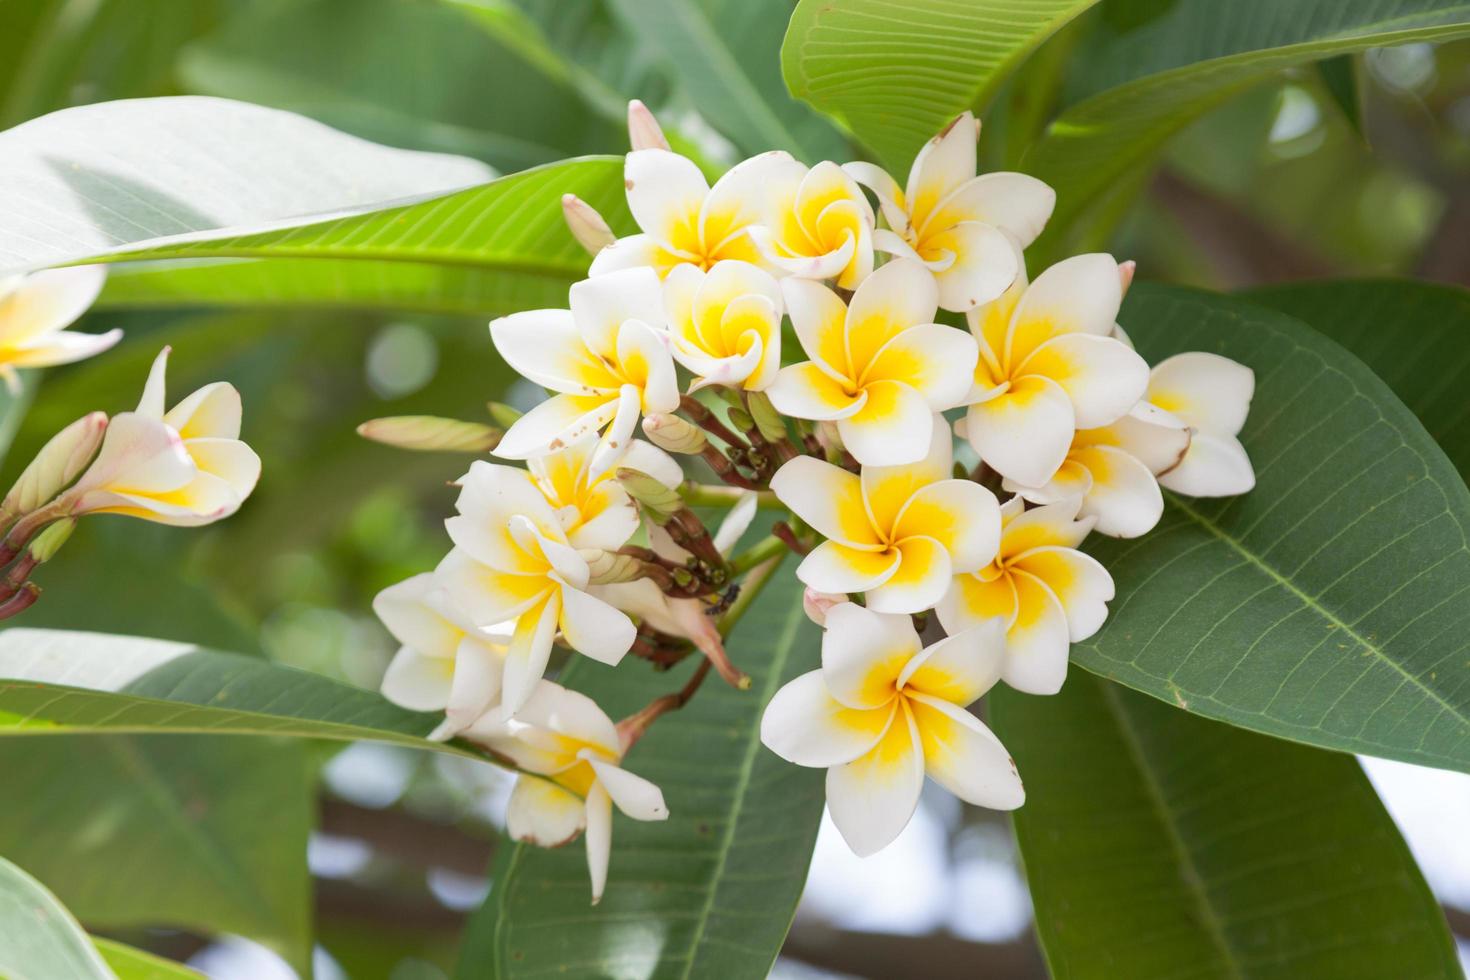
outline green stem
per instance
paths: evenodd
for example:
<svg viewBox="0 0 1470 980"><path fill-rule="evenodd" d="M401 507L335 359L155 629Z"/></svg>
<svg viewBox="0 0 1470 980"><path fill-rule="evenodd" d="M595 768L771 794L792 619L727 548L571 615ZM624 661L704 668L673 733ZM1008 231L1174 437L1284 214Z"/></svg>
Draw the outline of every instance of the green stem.
<svg viewBox="0 0 1470 980"><path fill-rule="evenodd" d="M739 575L772 558L784 554L788 549L787 543L774 535L770 535L735 557L730 562L732 574Z"/></svg>
<svg viewBox="0 0 1470 980"><path fill-rule="evenodd" d="M719 623L719 630L722 636L728 636L781 564L780 554L753 568L741 584L741 590L735 601L722 617Z"/></svg>
<svg viewBox="0 0 1470 980"><path fill-rule="evenodd" d="M712 485L687 482L680 486L679 492L688 506L731 507L749 491L737 487ZM783 506L771 491L754 491L757 495L757 506L761 509L781 509Z"/></svg>

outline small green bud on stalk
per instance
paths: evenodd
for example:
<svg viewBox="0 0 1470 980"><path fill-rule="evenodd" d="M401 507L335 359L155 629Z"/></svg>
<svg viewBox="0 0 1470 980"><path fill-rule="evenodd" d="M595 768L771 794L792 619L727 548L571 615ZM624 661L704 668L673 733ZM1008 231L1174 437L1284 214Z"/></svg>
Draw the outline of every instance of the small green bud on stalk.
<svg viewBox="0 0 1470 980"><path fill-rule="evenodd" d="M656 479L639 471L626 467L617 469L615 476L618 481L651 520L661 526L667 523L677 511L684 509L684 502L677 489L668 487Z"/></svg>
<svg viewBox="0 0 1470 980"><path fill-rule="evenodd" d="M581 549L579 553L589 566L589 584L596 585L614 584L632 581L644 576L645 562L634 556L597 549Z"/></svg>
<svg viewBox="0 0 1470 980"><path fill-rule="evenodd" d="M494 450L504 433L501 429L478 423L425 415L388 417L370 420L358 426L357 431L363 437L382 444L408 450L432 452L457 452L478 454Z"/></svg>
<svg viewBox="0 0 1470 980"><path fill-rule="evenodd" d="M763 392L747 392L746 402L750 417L753 421L756 428L767 441L776 443L787 439L787 431L783 420L772 404L768 396Z"/></svg>
<svg viewBox="0 0 1470 980"><path fill-rule="evenodd" d="M676 415L655 413L647 416L642 421L643 432L654 445L668 452L691 455L700 455L709 443L703 431L688 421Z"/></svg>
<svg viewBox="0 0 1470 980"><path fill-rule="evenodd" d="M65 518L50 525L33 539L28 548L28 555L38 563L49 561L69 539L77 523L75 518Z"/></svg>

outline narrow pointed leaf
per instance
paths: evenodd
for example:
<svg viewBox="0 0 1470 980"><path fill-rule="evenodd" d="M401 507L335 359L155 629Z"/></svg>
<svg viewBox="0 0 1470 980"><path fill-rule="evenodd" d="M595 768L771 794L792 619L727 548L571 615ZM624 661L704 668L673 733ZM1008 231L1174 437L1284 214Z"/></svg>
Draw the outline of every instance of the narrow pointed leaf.
<svg viewBox="0 0 1470 980"><path fill-rule="evenodd" d="M1014 754L1027 788L1027 802L1013 817L1050 974L1058 980L1155 980L1181 976L1286 980L1308 977L1435 978L1462 975L1444 917L1389 816L1354 758L1283 742L1208 721L1084 674L1076 674L1056 697L1042 698L1001 690L990 697L991 721Z"/></svg>
<svg viewBox="0 0 1470 980"><path fill-rule="evenodd" d="M1257 470L1256 489L1235 499L1193 499L1167 494L1163 520L1151 533L1132 542L1093 538L1090 548L1115 577L1118 593L1104 630L1072 651L1075 663L1198 713L1256 730L1327 747L1470 772L1470 490L1416 418L1361 362L1299 321L1245 302L1185 289L1139 284L1131 291L1120 319L1150 363L1187 349L1220 353L1254 369L1258 386L1241 439Z"/></svg>
<svg viewBox="0 0 1470 980"><path fill-rule="evenodd" d="M71 980L118 980L71 913L41 883L11 862L0 857L0 976L21 978L67 978Z"/></svg>
<svg viewBox="0 0 1470 980"><path fill-rule="evenodd" d="M109 967L116 973L118 980L203 980L203 975L183 965L112 940L94 938L93 943Z"/></svg>

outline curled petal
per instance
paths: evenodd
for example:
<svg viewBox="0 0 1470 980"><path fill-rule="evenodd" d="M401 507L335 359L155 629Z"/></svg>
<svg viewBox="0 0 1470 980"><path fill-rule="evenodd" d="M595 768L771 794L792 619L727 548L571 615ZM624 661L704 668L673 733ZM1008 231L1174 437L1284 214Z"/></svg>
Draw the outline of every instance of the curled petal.
<svg viewBox="0 0 1470 980"><path fill-rule="evenodd" d="M1122 450L1106 446L1093 446L1073 451L1073 459L1088 470L1092 484L1083 500L1081 516L1096 518L1095 529L1100 533L1116 537L1131 538L1143 535L1156 526L1163 513L1163 501L1158 482L1146 466Z"/></svg>
<svg viewBox="0 0 1470 980"><path fill-rule="evenodd" d="M1174 492L1197 497L1229 496L1247 492L1255 486L1255 476L1251 462L1244 448L1234 437L1197 432L1193 436L1188 452L1178 466L1157 478L1160 484Z"/></svg>
<svg viewBox="0 0 1470 980"><path fill-rule="evenodd" d="M1090 556L1070 548L1047 546L1028 551L1014 559L1013 564L1018 570L1034 576L1048 587L1061 603L1068 622L1070 639L1075 643L1089 638L1102 626L1107 614L1106 603L1114 597L1114 584L1110 575L1102 565Z"/></svg>
<svg viewBox="0 0 1470 980"><path fill-rule="evenodd" d="M1070 633L1065 611L1054 593L1036 577L1023 572L1011 574L1017 597L1017 616L1007 633L1007 654L1003 677L1008 685L1023 692L1035 694L1053 694L1060 690L1066 675L1069 651Z"/></svg>
<svg viewBox="0 0 1470 980"><path fill-rule="evenodd" d="M955 573L972 572L991 562L997 554L1001 536L1001 521L998 503L990 490L969 480L948 479L920 487L904 506L893 526L893 539L900 540L915 536L924 536L938 541L948 553Z"/></svg>
<svg viewBox="0 0 1470 980"><path fill-rule="evenodd" d="M852 761L872 749L884 735L894 714L892 705L869 710L846 707L832 697L827 690L821 670L814 670L793 679L776 692L767 706L761 720L761 740L766 747L787 761L809 767L826 767Z"/></svg>
<svg viewBox="0 0 1470 980"><path fill-rule="evenodd" d="M780 369L766 393L778 412L792 417L821 421L835 421L848 418L863 410L869 397L864 389L851 394L815 361L807 361Z"/></svg>
<svg viewBox="0 0 1470 980"><path fill-rule="evenodd" d="M861 857L871 855L893 841L907 824L916 809L923 783L925 764L917 729L906 702L902 702L898 714L879 743L869 752L850 762L829 768L826 781L827 803L834 823L852 850Z"/></svg>
<svg viewBox="0 0 1470 980"><path fill-rule="evenodd" d="M1006 621L998 617L991 617L932 644L908 664L898 680L907 694L922 694L963 707L975 702L999 681L1004 664Z"/></svg>
<svg viewBox="0 0 1470 980"><path fill-rule="evenodd" d="M506 814L506 829L512 839L548 848L561 846L576 838L585 826L586 807L583 800L550 780L535 776L522 774L517 778L509 798Z"/></svg>
<svg viewBox="0 0 1470 980"><path fill-rule="evenodd" d="M924 458L935 414L922 394L906 384L898 381L880 380L865 385L862 390L866 398L859 410L836 421L843 444L863 466L891 466L916 463Z"/></svg>
<svg viewBox="0 0 1470 980"><path fill-rule="evenodd" d="M807 456L799 456L785 463L771 479L771 488L781 502L825 537L855 549L874 550L881 547L864 503L862 484L858 476L832 464Z"/></svg>
<svg viewBox="0 0 1470 980"><path fill-rule="evenodd" d="M882 552L854 550L835 541L826 541L818 546L804 558L797 570L799 580L818 591L832 593L847 593L866 592L884 584L898 571L901 555L897 549Z"/></svg>
<svg viewBox="0 0 1470 980"><path fill-rule="evenodd" d="M1217 435L1236 436L1243 427L1254 392L1254 373L1250 368L1218 355L1201 352L1187 352L1165 359L1152 369L1149 387L1149 400L1199 430Z"/></svg>
<svg viewBox="0 0 1470 980"><path fill-rule="evenodd" d="M953 571L949 555L942 544L932 538L916 536L898 542L896 549L902 558L896 570L879 584L865 590L868 608L881 612L913 614L934 607L944 596L950 587Z"/></svg>
<svg viewBox="0 0 1470 980"><path fill-rule="evenodd" d="M886 343L872 359L861 379L865 385L880 380L897 381L908 385L921 394L932 411L941 411L960 405L971 386L979 352L974 338L966 332L938 324L921 324L902 331Z"/></svg>
<svg viewBox="0 0 1470 980"><path fill-rule="evenodd" d="M1014 810L1023 804L1025 796L1019 775L1009 754L987 727L970 713L943 700L916 693L912 700L913 715L923 749L925 770L930 777L965 802L998 810Z"/></svg>
<svg viewBox="0 0 1470 980"><path fill-rule="evenodd" d="M948 254L954 258L946 267L934 273L939 290L939 306L945 310L963 312L999 298L1016 279L1022 260L1013 240L1005 233L994 226L976 221L963 221L945 230L926 234L923 244L927 255Z"/></svg>
<svg viewBox="0 0 1470 980"><path fill-rule="evenodd" d="M881 614L854 603L843 603L828 610L822 644L822 672L829 692L840 704L857 709L879 708L893 699L904 667L920 652L920 640L910 617Z"/></svg>
<svg viewBox="0 0 1470 980"><path fill-rule="evenodd" d="M1072 401L1076 426L1081 429L1091 429L1114 422L1138 404L1148 388L1148 366L1138 354L1112 338L1077 334L1069 334L1056 337L1040 345L1017 369L1018 373L1043 376L1057 383Z"/></svg>

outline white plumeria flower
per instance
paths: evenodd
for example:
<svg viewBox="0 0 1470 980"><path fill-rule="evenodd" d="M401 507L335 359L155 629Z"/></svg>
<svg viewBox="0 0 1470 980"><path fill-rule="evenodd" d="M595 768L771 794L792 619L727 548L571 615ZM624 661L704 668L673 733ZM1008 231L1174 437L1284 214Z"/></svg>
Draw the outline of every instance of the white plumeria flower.
<svg viewBox="0 0 1470 980"><path fill-rule="evenodd" d="M1163 500L1157 476L1177 466L1191 445L1190 429L1180 420L1149 403L1141 402L1123 417L1106 426L1076 431L1065 461L1045 486L1031 489L1005 479L1003 487L1038 505L1081 498L1080 516L1096 518L1094 530L1105 535L1127 538L1138 537L1155 527L1163 513Z"/></svg>
<svg viewBox="0 0 1470 980"><path fill-rule="evenodd" d="M784 168L762 187L758 199L765 207L764 217L748 232L766 261L784 274L806 279L834 279L838 288L855 289L874 269L873 236L874 218L872 209L858 184L839 165L825 160L803 173Z"/></svg>
<svg viewBox="0 0 1470 980"><path fill-rule="evenodd" d="M526 471L476 460L462 479L456 515L445 522L455 546L434 572L451 601L479 627L515 622L506 656L501 699L507 714L513 714L523 706L544 674L557 631L569 647L604 664L617 665L633 643L636 628L625 614L585 591L590 574L587 562L570 543L561 518Z"/></svg>
<svg viewBox="0 0 1470 980"><path fill-rule="evenodd" d="M875 231L874 243L877 250L921 261L938 280L940 307L960 313L1000 296L1020 271L1020 250L1034 242L1052 213L1056 196L1054 190L1040 180L1021 173L999 172L976 176L976 147L981 123L967 110L921 149L911 168L905 190L884 171L871 163L849 163L844 169L876 194L889 228Z"/></svg>
<svg viewBox="0 0 1470 980"><path fill-rule="evenodd" d="M429 739L443 741L459 733L489 710L499 697L505 655L513 627L508 623L480 629L454 607L432 573L422 573L383 589L373 600L373 611L402 646L389 664L381 683L381 693L393 703L415 711L444 711L447 719L430 734Z"/></svg>
<svg viewBox="0 0 1470 980"><path fill-rule="evenodd" d="M736 386L755 392L770 386L780 368L783 299L777 280L758 267L739 260L720 260L707 273L694 265L680 265L665 278L664 298L675 359L697 376L689 392L714 384Z"/></svg>
<svg viewBox="0 0 1470 980"><path fill-rule="evenodd" d="M1237 436L1245 422L1254 392L1254 374L1250 368L1215 354L1189 351L1169 358L1156 365L1151 372L1147 397L1149 402L1187 424L1192 432L1189 448L1178 465L1160 475L1159 480L1164 487L1187 496L1204 497L1236 495L1250 491L1256 483L1252 464Z"/></svg>
<svg viewBox="0 0 1470 980"><path fill-rule="evenodd" d="M665 333L661 283L651 269L635 268L582 281L570 287L569 310L524 311L491 322L492 340L503 358L521 375L558 393L520 418L507 430L494 453L506 459L522 459L573 443L585 433L607 429L592 461L591 475L599 475L617 463L630 444L641 413L670 413L680 405L676 374Z"/></svg>
<svg viewBox="0 0 1470 980"><path fill-rule="evenodd" d="M1021 498L1014 497L1001 507L1003 523L999 550L994 562L975 572L958 576L936 611L944 630L952 634L998 618L1005 626L1005 661L1000 675L1012 688L1039 695L1059 692L1066 675L1070 644L1089 638L1101 627L1107 615L1106 602L1114 598L1114 585L1108 572L1093 558L1076 549L1093 525L1093 518L1076 519L1080 500L1076 498L1027 510Z"/></svg>
<svg viewBox="0 0 1470 980"><path fill-rule="evenodd" d="M106 277L106 268L100 265L49 270L0 280L0 378L12 393L19 390L18 368L48 367L82 360L108 349L120 340L123 331L115 329L99 334L87 334L65 330L93 305Z"/></svg>
<svg viewBox="0 0 1470 980"><path fill-rule="evenodd" d="M1148 383L1148 366L1131 348L1111 336L1122 296L1119 266L1109 254L1091 254L1071 257L1049 268L1027 286L1023 272L1001 298L970 311L966 318L981 350L965 425L966 436L984 462L1017 485L1043 487L1063 464L1077 429L1097 428L1116 421L1141 400Z"/></svg>
<svg viewBox="0 0 1470 980"><path fill-rule="evenodd" d="M260 475L260 457L239 439L243 407L237 390L225 381L202 386L165 413L165 374L170 348L165 347L155 360L137 410L116 415L109 424L96 459L69 492L76 500L73 513L117 513L169 525L192 526L207 524L233 514L253 490Z"/></svg>
<svg viewBox="0 0 1470 980"><path fill-rule="evenodd" d="M796 572L799 580L823 593L865 593L868 607L879 612L916 613L932 607L948 591L952 575L977 571L994 559L1000 539L1000 511L992 492L972 481L951 478L952 459L950 434L941 417L931 418L929 453L918 463L891 467L863 467L860 476L808 455L789 460L773 477L770 488L791 511L828 539L806 556Z"/></svg>
<svg viewBox="0 0 1470 980"><path fill-rule="evenodd" d="M895 259L877 270L858 287L849 305L823 284L790 278L782 282L790 319L800 342L810 360L782 368L767 393L778 412L792 417L834 423L844 445L863 465L893 465L918 461L928 447L933 414L961 404L972 384L979 354L975 340L965 332L933 322L937 309L937 290L933 278L921 265L906 259Z"/></svg>
<svg viewBox="0 0 1470 980"><path fill-rule="evenodd" d="M706 270L729 258L763 265L765 260L748 232L768 211L767 201L786 187L794 193L807 169L784 151L770 151L736 164L710 188L699 168L689 159L663 148L635 149L625 157L625 183L630 211L643 233L623 238L601 250L591 263L590 274L594 276L636 267L649 267L662 277L681 264L689 263Z"/></svg>
<svg viewBox="0 0 1470 980"><path fill-rule="evenodd" d="M594 433L588 432L563 449L533 457L526 462L531 478L557 515L568 542L573 548L613 551L627 543L640 526L637 505L609 470L594 473L593 462L598 441ZM671 489L678 487L684 477L678 463L664 451L645 441L634 439L619 464L649 475Z"/></svg>
<svg viewBox="0 0 1470 980"><path fill-rule="evenodd" d="M853 851L861 856L871 855L896 839L916 809L925 774L964 801L993 809L1012 810L1024 802L1024 789L1009 754L988 728L965 708L993 687L999 676L1004 646L1000 621L986 622L923 649L910 617L879 614L850 602L827 610L821 668L798 677L778 691L765 710L761 725L762 743L783 758L798 765L827 768L826 795L831 818Z"/></svg>
<svg viewBox="0 0 1470 980"><path fill-rule="evenodd" d="M506 815L507 829L513 839L551 848L568 843L584 830L593 904L597 904L604 890L610 856L613 805L631 818L643 821L667 820L668 811L658 786L620 767L624 751L616 726L590 698L549 681L541 681L523 707L512 716L502 708L491 711L464 734L523 770L512 790Z"/></svg>

